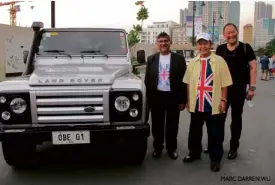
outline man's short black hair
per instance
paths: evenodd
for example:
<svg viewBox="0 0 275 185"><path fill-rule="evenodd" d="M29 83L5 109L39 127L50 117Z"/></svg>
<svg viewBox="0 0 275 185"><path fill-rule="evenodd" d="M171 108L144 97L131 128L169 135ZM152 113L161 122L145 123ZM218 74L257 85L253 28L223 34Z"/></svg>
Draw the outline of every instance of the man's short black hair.
<svg viewBox="0 0 275 185"><path fill-rule="evenodd" d="M236 25L232 23L227 23L223 28L223 32L224 32L226 27L229 26L233 26L236 30L238 33L238 29Z"/></svg>
<svg viewBox="0 0 275 185"><path fill-rule="evenodd" d="M170 41L170 36L165 32L161 32L157 37L157 39L165 37L166 38Z"/></svg>
<svg viewBox="0 0 275 185"><path fill-rule="evenodd" d="M264 52L264 55L267 56L270 54L268 52Z"/></svg>

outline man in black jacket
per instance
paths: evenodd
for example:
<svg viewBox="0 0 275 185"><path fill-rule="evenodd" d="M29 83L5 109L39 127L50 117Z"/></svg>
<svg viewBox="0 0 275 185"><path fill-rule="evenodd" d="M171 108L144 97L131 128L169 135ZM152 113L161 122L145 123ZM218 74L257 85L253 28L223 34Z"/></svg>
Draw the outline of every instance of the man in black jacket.
<svg viewBox="0 0 275 185"><path fill-rule="evenodd" d="M148 57L145 79L147 98L148 103L151 110L152 124L152 133L154 140L153 144L154 148L153 157L156 158L160 157L163 149L164 137L165 135L166 146L169 156L173 159L178 159L177 148L177 139L179 120L180 111L185 109L185 106L187 99L186 85L182 82L186 69L186 62L183 56L170 51L170 44L171 42L170 37L167 33L163 32L157 36L157 45L160 52L159 52Z"/></svg>

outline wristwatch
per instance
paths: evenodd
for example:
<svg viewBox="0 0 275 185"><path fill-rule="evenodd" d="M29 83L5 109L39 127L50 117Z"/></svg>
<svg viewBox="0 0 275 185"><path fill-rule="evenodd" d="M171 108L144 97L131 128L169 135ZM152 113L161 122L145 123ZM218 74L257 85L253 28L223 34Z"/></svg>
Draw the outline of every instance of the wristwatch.
<svg viewBox="0 0 275 185"><path fill-rule="evenodd" d="M251 91L255 91L256 90L256 86L252 86L248 89Z"/></svg>

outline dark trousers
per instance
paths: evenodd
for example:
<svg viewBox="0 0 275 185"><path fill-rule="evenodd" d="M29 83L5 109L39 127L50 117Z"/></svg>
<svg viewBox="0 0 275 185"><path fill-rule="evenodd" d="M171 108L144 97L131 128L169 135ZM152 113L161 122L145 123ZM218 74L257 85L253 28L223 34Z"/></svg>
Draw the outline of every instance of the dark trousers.
<svg viewBox="0 0 275 185"><path fill-rule="evenodd" d="M153 95L150 101L151 103L152 128L152 134L154 139L153 144L155 151L159 151L163 150L164 146L164 137L165 139L166 145L166 149L169 151L173 151L177 149L177 140L179 120L179 113L180 115L179 105L176 101L175 98L171 92L164 92L158 91L153 94Z"/></svg>
<svg viewBox="0 0 275 185"><path fill-rule="evenodd" d="M202 151L202 144L201 144L203 133L203 127L205 121L206 123L208 135L208 146L209 154L211 161L213 161L220 162L222 158L223 154L224 129L223 115L221 114L213 115L210 113L197 112L195 113L191 113L191 121L189 131L188 144L188 148L190 152L190 155L196 157L200 156Z"/></svg>
<svg viewBox="0 0 275 185"><path fill-rule="evenodd" d="M230 127L231 127L231 135L230 146L230 150L237 150L239 146L239 141L241 136L242 128L242 118L243 108L246 97L246 86L244 85L242 86L237 86L239 87L233 86L228 88L228 92L227 105L226 113L222 115L224 115L224 122L226 121L227 113L229 107L231 107L231 119L232 119Z"/></svg>

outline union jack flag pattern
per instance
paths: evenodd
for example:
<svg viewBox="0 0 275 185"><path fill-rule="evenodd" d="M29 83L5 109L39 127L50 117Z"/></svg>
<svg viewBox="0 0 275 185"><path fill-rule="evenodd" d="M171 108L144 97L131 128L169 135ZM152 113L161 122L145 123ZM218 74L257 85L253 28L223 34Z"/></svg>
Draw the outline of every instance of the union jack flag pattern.
<svg viewBox="0 0 275 185"><path fill-rule="evenodd" d="M196 105L196 110L200 112L211 112L212 110L212 101L213 83L213 72L210 65L210 58L208 59L201 59L201 70L200 77L197 90Z"/></svg>
<svg viewBox="0 0 275 185"><path fill-rule="evenodd" d="M158 85L159 89L164 90L162 89L169 90L170 88L170 82L169 75L170 65L166 63L161 63L159 66L159 79L158 83L159 83Z"/></svg>

